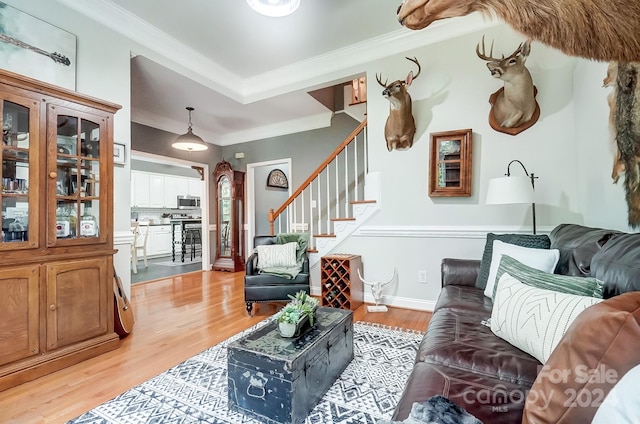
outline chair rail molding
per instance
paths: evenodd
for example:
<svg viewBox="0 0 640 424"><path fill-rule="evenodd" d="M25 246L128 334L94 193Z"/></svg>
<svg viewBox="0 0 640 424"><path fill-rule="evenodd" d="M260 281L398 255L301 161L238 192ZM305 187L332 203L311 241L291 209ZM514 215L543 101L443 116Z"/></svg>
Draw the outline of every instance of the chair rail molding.
<svg viewBox="0 0 640 424"><path fill-rule="evenodd" d="M530 229L517 226L426 226L416 225L414 226L363 226L357 229L352 235L354 237L387 237L410 238L442 238L485 239L488 232L497 233L531 234ZM554 227L543 227L538 230L538 234L549 234Z"/></svg>

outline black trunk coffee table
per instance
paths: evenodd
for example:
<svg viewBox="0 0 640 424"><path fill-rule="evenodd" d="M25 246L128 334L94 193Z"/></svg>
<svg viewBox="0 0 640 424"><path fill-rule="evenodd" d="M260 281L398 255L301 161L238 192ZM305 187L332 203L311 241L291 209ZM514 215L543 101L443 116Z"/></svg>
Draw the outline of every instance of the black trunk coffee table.
<svg viewBox="0 0 640 424"><path fill-rule="evenodd" d="M228 403L230 409L238 411L267 423L301 423L353 358L353 315L351 311L322 307L317 310L316 326L298 338L285 338L279 335L275 321L228 345Z"/></svg>

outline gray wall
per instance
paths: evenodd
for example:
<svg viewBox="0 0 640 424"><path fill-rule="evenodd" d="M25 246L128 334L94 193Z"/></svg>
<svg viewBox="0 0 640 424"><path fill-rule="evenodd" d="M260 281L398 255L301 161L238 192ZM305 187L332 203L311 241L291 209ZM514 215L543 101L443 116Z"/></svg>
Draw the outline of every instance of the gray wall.
<svg viewBox="0 0 640 424"><path fill-rule="evenodd" d="M188 152L175 149L170 146L178 135L151 127L132 122L131 125L131 149L137 151L190 161L209 164L212 171L215 167L215 164L221 159L221 151L219 146L209 144L209 149L201 152Z"/></svg>
<svg viewBox="0 0 640 424"><path fill-rule="evenodd" d="M270 209L278 206L285 202L289 196L289 191L285 189L266 186L267 179L270 172L274 169L280 169L286 175L292 190L295 189L291 186L289 165L270 165L256 168L254 174L256 184L255 197L255 235L265 235L270 234L270 228L268 220L268 213Z"/></svg>
<svg viewBox="0 0 640 424"><path fill-rule="evenodd" d="M360 124L345 113L335 114L332 120L331 127L314 130L228 146L222 147L222 156L229 161L234 169L245 171L247 164L286 158L292 158L292 166L289 184L294 188L298 187L343 140ZM245 156L243 159L235 159L235 152L244 152Z"/></svg>

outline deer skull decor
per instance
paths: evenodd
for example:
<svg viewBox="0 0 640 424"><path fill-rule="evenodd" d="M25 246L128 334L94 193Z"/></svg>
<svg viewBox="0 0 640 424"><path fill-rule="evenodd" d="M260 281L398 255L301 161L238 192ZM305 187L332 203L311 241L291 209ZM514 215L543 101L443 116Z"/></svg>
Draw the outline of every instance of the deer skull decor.
<svg viewBox="0 0 640 424"><path fill-rule="evenodd" d="M378 281L372 282L364 280L361 273L359 267L357 272L360 279L363 283L365 285L371 286L372 295L377 305L369 305L367 308L368 312L387 312L388 308L384 305L381 305L383 288L391 282L397 274L397 271L394 267L394 273L390 279L386 282Z"/></svg>
<svg viewBox="0 0 640 424"><path fill-rule="evenodd" d="M405 80L398 80L388 84L386 79L384 84L376 73L376 80L384 89L382 93L390 102L390 112L385 125L384 133L388 151L392 151L393 149L404 150L411 148L416 130L415 122L412 113L412 100L406 88L420 75L421 67L417 59L405 58L418 66L417 74L414 76L411 70Z"/></svg>
<svg viewBox="0 0 640 424"><path fill-rule="evenodd" d="M640 60L640 0L565 0L559 1L537 0L403 0L397 11L397 17L400 23L408 28L416 30L423 29L438 20L467 15L474 12L479 12L489 16L494 14L517 31L533 39L558 49L569 55L582 57L602 61L615 61L636 62Z"/></svg>
<svg viewBox="0 0 640 424"><path fill-rule="evenodd" d="M525 64L527 58L530 52L530 40L525 41L509 56L505 58L503 54L501 58L493 57L493 41L488 57L485 53L484 36L482 42L482 52L479 43L476 47L476 54L481 59L487 61L487 66L493 77L504 81L504 87L495 92L489 99L492 106L489 117L489 122L494 130L515 135L532 126L539 118L540 110L535 98L536 90L530 73Z"/></svg>

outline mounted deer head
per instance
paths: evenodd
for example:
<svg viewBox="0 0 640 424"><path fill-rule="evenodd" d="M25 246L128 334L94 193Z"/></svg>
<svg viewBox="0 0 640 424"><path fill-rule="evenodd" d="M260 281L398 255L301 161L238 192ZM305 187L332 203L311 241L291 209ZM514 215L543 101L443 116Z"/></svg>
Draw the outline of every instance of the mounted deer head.
<svg viewBox="0 0 640 424"><path fill-rule="evenodd" d="M376 80L385 89L381 92L390 102L390 113L385 125L385 138L388 151L392 151L393 149L404 150L411 148L413 144L413 140L416 129L414 119L412 115L412 101L407 89L420 74L421 67L417 59L406 57L407 60L415 63L418 67L417 74L414 76L411 70L405 80L398 80L388 84L386 79L384 84L376 73Z"/></svg>
<svg viewBox="0 0 640 424"><path fill-rule="evenodd" d="M476 55L483 60L488 61L487 66L493 77L504 81L504 87L494 94L495 99L492 103L491 113L498 127L507 128L514 128L522 126L531 121L536 111L537 105L535 98L535 91L531 75L525 65L526 60L530 52L530 40L525 41L509 56L505 58L503 54L501 58L493 57L493 41L488 57L485 48L483 35L481 52L479 43L476 48Z"/></svg>
<svg viewBox="0 0 640 424"><path fill-rule="evenodd" d="M473 12L479 12L489 16L494 14L517 31L533 39L563 51L568 55L584 57L600 61L640 62L640 2L636 0L568 0L558 1L536 0L403 0L397 11L397 17L400 23L408 28L416 30L423 29L437 20L467 15Z"/></svg>

